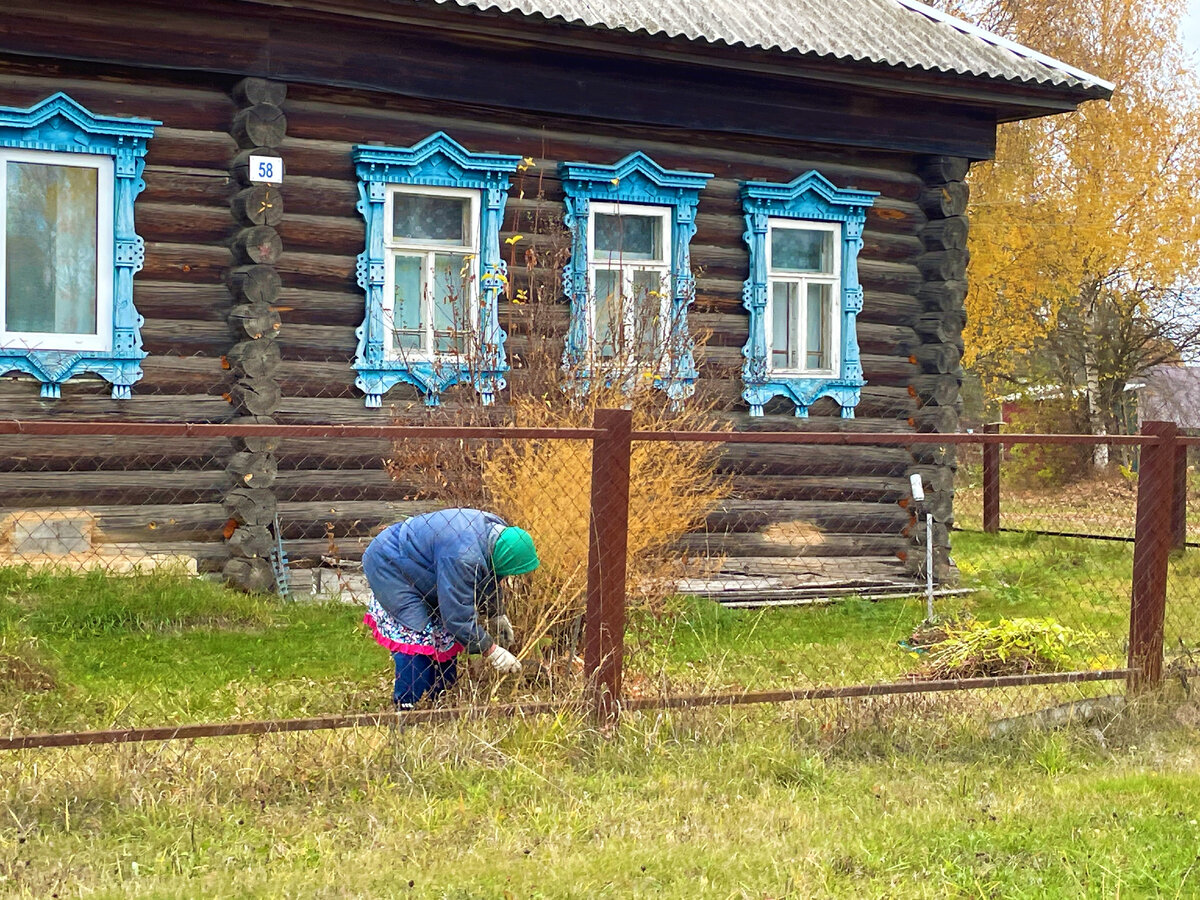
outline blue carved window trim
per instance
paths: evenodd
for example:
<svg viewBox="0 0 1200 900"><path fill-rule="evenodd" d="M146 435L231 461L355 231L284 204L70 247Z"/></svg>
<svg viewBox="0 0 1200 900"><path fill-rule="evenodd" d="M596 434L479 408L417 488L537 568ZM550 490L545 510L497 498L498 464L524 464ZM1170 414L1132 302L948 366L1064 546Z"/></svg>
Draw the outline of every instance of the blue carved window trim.
<svg viewBox="0 0 1200 900"><path fill-rule="evenodd" d="M494 402L496 393L505 387L508 368L504 346L506 337L499 324L497 306L499 294L507 280L506 267L500 256L499 238L511 172L515 171L522 157L470 152L440 131L409 148L357 145L352 154L359 183L358 210L366 221L366 248L358 257L357 280L367 296L364 323L357 329L358 343L354 365L357 387L364 392L366 407L380 408L383 394L400 382L411 384L423 394L427 405L438 406L441 392L458 383L472 382L486 406ZM391 186L418 186L478 191L478 336L468 357L400 358L385 351L384 286L386 278L385 207Z"/></svg>
<svg viewBox="0 0 1200 900"><path fill-rule="evenodd" d="M148 142L160 121L95 115L61 91L27 109L0 107L0 149L62 155L62 165L70 165L68 154L86 154L111 160L112 230L104 230L100 221L97 278L105 278L106 265L111 271L111 317L97 318L97 329L103 349L65 349L0 346L0 373L19 370L40 380L43 399L60 398L62 382L83 372L98 375L112 383L112 399L130 399L132 385L142 377L141 360L147 355L142 349L140 329L144 321L133 305L133 277L144 262L144 242L135 232L133 204L145 185L142 179ZM97 183L107 185L107 176Z"/></svg>
<svg viewBox="0 0 1200 900"><path fill-rule="evenodd" d="M712 174L666 170L643 153L637 151L611 166L572 162L559 164L565 195L565 223L572 233L572 255L563 272L564 292L571 304L571 316L562 367L586 389L594 341L591 334L592 298L589 274L589 229L593 203L616 203L634 206L666 206L672 210L668 332L665 336L665 364L654 373L654 386L666 391L671 400L679 402L694 394L697 373L693 357L694 344L687 324L687 311L695 296L695 284L691 269L689 243L696 230L695 221L699 195Z"/></svg>
<svg viewBox="0 0 1200 900"><path fill-rule="evenodd" d="M863 293L858 277L857 259L867 212L878 192L837 188L817 171L810 171L788 183L744 182L741 190L746 226L744 237L749 247L750 277L744 282L743 303L749 314L749 339L743 350L743 395L753 416L762 416L764 403L779 395L794 402L796 416L807 417L809 407L820 397L831 397L840 405L842 418L852 418L865 384L857 340L856 317L863 307ZM769 281L767 243L772 220L838 223L840 235L840 340L836 373L818 375L773 371L769 363L766 314Z"/></svg>

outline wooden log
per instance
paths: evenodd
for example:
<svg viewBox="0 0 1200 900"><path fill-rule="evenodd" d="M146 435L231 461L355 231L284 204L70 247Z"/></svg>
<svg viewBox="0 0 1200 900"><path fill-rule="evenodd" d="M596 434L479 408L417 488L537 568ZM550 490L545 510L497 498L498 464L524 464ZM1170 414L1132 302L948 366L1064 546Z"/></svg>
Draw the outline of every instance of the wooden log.
<svg viewBox="0 0 1200 900"><path fill-rule="evenodd" d="M201 503L218 501L230 483L229 475L215 468L188 470L171 469L157 470L149 478L143 461L132 452L127 455L107 457L104 461L110 468L100 472L87 470L90 460L81 459L83 468L79 470L40 471L43 460L19 460L25 466L13 471L0 471L0 506L9 508L24 507L82 507L91 504L116 504L131 502L140 504ZM126 459L137 469L117 470L110 467ZM156 463L187 464L189 460L169 461L156 459Z"/></svg>
<svg viewBox="0 0 1200 900"><path fill-rule="evenodd" d="M891 475L902 474L913 462L913 455L903 447L856 446L852 449L826 445L731 444L722 449L718 467L720 471L733 474L778 475L816 475L827 474L848 475L852 474Z"/></svg>
<svg viewBox="0 0 1200 900"><path fill-rule="evenodd" d="M916 263L926 281L935 282L941 282L963 280L970 255L964 250L944 250L924 253L917 257Z"/></svg>
<svg viewBox="0 0 1200 900"><path fill-rule="evenodd" d="M744 409L721 411L717 415L722 423L730 425L735 431L744 432L764 431L807 432L905 432L910 430L905 424L893 418L889 419L857 417L853 419L843 419L839 417L816 417L798 418L791 414L781 415L752 416Z"/></svg>
<svg viewBox="0 0 1200 900"><path fill-rule="evenodd" d="M269 560L262 558L234 558L227 561L222 570L225 581L231 587L252 593L264 593L272 591L276 587L274 573Z"/></svg>
<svg viewBox="0 0 1200 900"><path fill-rule="evenodd" d="M240 524L265 526L273 524L278 509L275 495L270 490L244 487L236 487L223 498L223 506L230 517Z"/></svg>
<svg viewBox="0 0 1200 900"><path fill-rule="evenodd" d="M929 250L965 250L967 246L969 227L967 216L955 216L947 218L930 220L920 231L920 238L925 248Z"/></svg>
<svg viewBox="0 0 1200 900"><path fill-rule="evenodd" d="M282 223L284 211L282 193L276 184L254 184L236 193L230 200L230 207L236 221L240 224L248 226L277 226Z"/></svg>
<svg viewBox="0 0 1200 900"><path fill-rule="evenodd" d="M230 439L236 451L248 451L254 453L266 453L275 451L281 443L281 439L274 437L245 436ZM266 425L275 424L275 420L268 416L236 416L229 420L229 424ZM275 464L277 476L278 474L278 462L276 459Z"/></svg>
<svg viewBox="0 0 1200 900"><path fill-rule="evenodd" d="M232 454L225 468L234 478L237 483L253 488L269 488L275 482L278 470L275 458L268 452L256 452L245 450Z"/></svg>
<svg viewBox="0 0 1200 900"><path fill-rule="evenodd" d="M221 283L206 285L151 281L134 279L134 303L139 312L149 321L156 319L183 320L200 320L206 322L224 322L230 301L228 289Z"/></svg>
<svg viewBox="0 0 1200 900"><path fill-rule="evenodd" d="M221 243L228 237L230 223L228 209L224 202L219 205L189 205L176 202L163 203L149 202L139 202L137 206L137 219L138 231L148 243L169 243L199 245L213 245Z"/></svg>
<svg viewBox="0 0 1200 900"><path fill-rule="evenodd" d="M956 311L961 309L967 293L967 284L965 280L953 280L942 282L927 282L920 287L916 295L924 310L933 312L950 311Z"/></svg>
<svg viewBox="0 0 1200 900"><path fill-rule="evenodd" d="M954 445L940 445L923 443L910 445L908 449L916 463L924 465L956 467L956 449Z"/></svg>
<svg viewBox="0 0 1200 900"><path fill-rule="evenodd" d="M283 111L278 106L268 103L261 103L238 111L234 117L230 129L230 134L241 148L278 148L282 142L287 130L287 119Z"/></svg>
<svg viewBox="0 0 1200 900"><path fill-rule="evenodd" d="M227 323L209 323L198 321L161 319L148 321L142 328L142 337L145 351L153 357L168 355L183 356L205 356L217 362L222 351L229 344L229 328ZM138 396L145 399L144 389Z"/></svg>
<svg viewBox="0 0 1200 900"><path fill-rule="evenodd" d="M954 498L953 492L937 492L927 491L924 500L917 505L909 498L899 504L906 509L913 510L918 517L924 516L927 512L931 512L937 521L951 521L953 516Z"/></svg>
<svg viewBox="0 0 1200 900"><path fill-rule="evenodd" d="M240 413L255 416L270 416L278 410L282 395L280 387L276 379L269 378L249 378L241 379L232 386L229 393L235 409Z"/></svg>
<svg viewBox="0 0 1200 900"><path fill-rule="evenodd" d="M964 157L952 156L929 156L919 158L916 167L916 172L926 184L936 184L963 181L969 172L970 161Z"/></svg>
<svg viewBox="0 0 1200 900"><path fill-rule="evenodd" d="M276 545L275 538L267 527L259 525L253 526L239 525L227 541L227 545L231 554L238 558L258 558L269 559Z"/></svg>
<svg viewBox="0 0 1200 900"><path fill-rule="evenodd" d="M783 476L759 475L734 476L732 483L733 499L768 501L782 500L865 501L876 503L897 503L909 495L909 484L906 479L886 476L795 475Z"/></svg>
<svg viewBox="0 0 1200 900"><path fill-rule="evenodd" d="M700 533L686 535L675 544L677 549L693 557L707 556L733 558L751 557L770 558L793 558L810 556L873 557L895 556L911 546L911 540L901 535L881 534L847 535L797 528L790 535L785 529L777 536L766 536L760 533L726 533L714 534Z"/></svg>
<svg viewBox="0 0 1200 900"><path fill-rule="evenodd" d="M927 406L916 411L910 418L912 425L920 432L949 433L957 433L959 429L959 422L958 413L954 408L947 406Z"/></svg>
<svg viewBox="0 0 1200 900"><path fill-rule="evenodd" d="M241 107L249 107L264 104L281 107L287 95L287 83L254 77L250 77L241 80L233 88L231 92L233 98Z"/></svg>
<svg viewBox="0 0 1200 900"><path fill-rule="evenodd" d="M231 182L228 173L222 170L207 171L197 168L185 168L174 166L148 166L144 169L145 190L138 197L138 229L142 231L141 224L143 205L153 203L176 204L192 207L223 207L229 202Z"/></svg>
<svg viewBox="0 0 1200 900"><path fill-rule="evenodd" d="M946 548L950 547L949 530L952 522L939 520L935 515L933 530L935 548ZM923 549L926 545L927 524L923 516L917 518L908 533L912 538L915 544Z"/></svg>
<svg viewBox="0 0 1200 900"><path fill-rule="evenodd" d="M163 127L155 128L154 139L149 142L147 150L147 172L162 168L181 169L195 172L211 170L225 179L229 178L228 170L229 162L238 149L223 124L218 131L207 131L196 128L186 129Z"/></svg>
<svg viewBox="0 0 1200 900"><path fill-rule="evenodd" d="M862 354L861 358L864 372L870 384L906 387L911 379L919 370L911 358L878 354Z"/></svg>
<svg viewBox="0 0 1200 900"><path fill-rule="evenodd" d="M217 242L210 245L198 244L183 244L147 240L145 264L137 279L148 281L156 280L207 285L221 282L228 271L230 262L228 250Z"/></svg>
<svg viewBox="0 0 1200 900"><path fill-rule="evenodd" d="M274 335L281 327L280 314L276 309L264 303L247 303L234 306L230 311L227 321L237 334L244 334L254 340Z"/></svg>
<svg viewBox="0 0 1200 900"><path fill-rule="evenodd" d="M247 376L251 378L267 378L276 374L281 362L281 355L278 341L255 339L235 343L227 352L225 357L231 370L238 376Z"/></svg>
<svg viewBox="0 0 1200 900"><path fill-rule="evenodd" d="M955 477L953 469L947 466L915 464L905 471L904 475L905 479L910 479L915 474L920 474L927 493L952 493L954 489Z"/></svg>
<svg viewBox="0 0 1200 900"><path fill-rule="evenodd" d="M961 384L961 377L954 374L924 374L914 377L910 385L913 396L921 400L923 404L934 404L940 406L953 406L960 400Z"/></svg>
<svg viewBox="0 0 1200 900"><path fill-rule="evenodd" d="M959 181L930 185L922 189L918 197L918 206L931 218L946 218L965 215L969 199L969 189L966 183Z"/></svg>
<svg viewBox="0 0 1200 900"><path fill-rule="evenodd" d="M235 298L246 304L261 305L269 305L277 302L283 284L278 271L273 266L249 265L235 268L229 274L228 285Z"/></svg>
<svg viewBox="0 0 1200 900"><path fill-rule="evenodd" d="M283 250L283 242L277 231L270 226L254 226L240 230L232 240L231 248L236 261L243 264L257 264L272 265L278 262Z"/></svg>
<svg viewBox="0 0 1200 900"><path fill-rule="evenodd" d="M838 499L831 501L747 501L729 500L721 502L706 518L703 530L709 533L752 532L779 525L806 525L820 530L851 534L882 533L899 533L909 522L911 516L896 503L876 503Z"/></svg>
<svg viewBox="0 0 1200 900"><path fill-rule="evenodd" d="M861 352L876 355L885 355L908 356L921 342L915 330L905 325L881 324L874 322L860 320L857 325L858 341Z"/></svg>
<svg viewBox="0 0 1200 900"><path fill-rule="evenodd" d="M956 345L945 343L929 343L920 345L913 351L912 359L919 364L923 372L931 374L949 374L959 372L961 355Z"/></svg>
<svg viewBox="0 0 1200 900"><path fill-rule="evenodd" d="M962 331L965 326L966 315L964 310L960 309L922 313L915 321L913 327L917 334L933 343L951 343L956 344L962 340Z"/></svg>
<svg viewBox="0 0 1200 900"><path fill-rule="evenodd" d="M858 321L863 323L870 322L911 326L914 321L925 309L924 304L912 294L873 291L864 293L864 310L858 315Z"/></svg>

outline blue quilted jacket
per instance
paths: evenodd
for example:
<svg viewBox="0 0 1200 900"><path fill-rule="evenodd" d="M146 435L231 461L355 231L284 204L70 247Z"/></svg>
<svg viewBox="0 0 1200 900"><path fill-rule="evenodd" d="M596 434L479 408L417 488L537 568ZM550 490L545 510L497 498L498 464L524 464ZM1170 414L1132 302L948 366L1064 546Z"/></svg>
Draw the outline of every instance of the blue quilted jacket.
<svg viewBox="0 0 1200 900"><path fill-rule="evenodd" d="M498 615L504 611L498 579L492 568L491 559L496 540L508 523L493 514L478 510L456 508L417 516L388 527L372 541L363 555L364 568L379 604L402 624L420 633L431 624L443 626L468 652L486 653L495 642L479 624L480 616Z"/></svg>

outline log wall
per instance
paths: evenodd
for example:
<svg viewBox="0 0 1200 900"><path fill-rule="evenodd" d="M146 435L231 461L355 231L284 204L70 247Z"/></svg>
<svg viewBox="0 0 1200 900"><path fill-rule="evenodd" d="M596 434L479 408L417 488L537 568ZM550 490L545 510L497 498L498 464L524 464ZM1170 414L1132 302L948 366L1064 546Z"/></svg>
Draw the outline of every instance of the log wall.
<svg viewBox="0 0 1200 900"><path fill-rule="evenodd" d="M278 94L248 96L235 78L0 58L0 104L24 107L60 89L98 113L155 117L164 122L149 145L145 192L137 203L137 226L147 245L146 266L135 280L135 302L144 318L145 376L129 402L112 402L98 382L71 381L59 401L42 401L27 380L4 379L0 399L8 416L220 421L239 415L268 415L280 422L376 422L421 408L420 398L400 387L387 394L382 411L365 409L351 366L364 307L354 268L365 237L349 151L358 142L408 146L441 129L471 150L519 154L534 160L511 194L503 239L524 235L510 266L517 290L527 279L525 250L536 251L536 267L550 265L562 243L558 163L569 159L609 164L638 149L666 167L714 173L701 196L691 254L698 280L692 327L710 334L698 353L703 391L728 401L730 421L739 429L939 430L956 426L965 230L960 202L965 160L552 116L297 83L280 84ZM236 554L255 559L262 537L240 507L220 506L250 469L271 486L294 557L314 559L331 550L357 555L363 535L398 514L403 488L390 482L380 466L388 446L368 443L336 447L299 441L255 448L213 444L156 449L147 442L52 439L31 450L27 441L0 439L4 469L56 469L62 477L17 489L0 475L0 503L68 506L115 498L121 478L158 508L147 515L188 524L144 536L175 548L193 547L209 568L223 565L228 537ZM814 167L838 185L881 192L868 216L858 270L866 293L858 333L867 383L855 420L838 419L832 403L817 403L809 420L798 420L782 404L751 420L738 396L747 322L740 295L748 264L737 186L744 179L787 181ZM889 448L798 448L731 446L721 464L736 475L736 497L712 517L705 547L735 556L771 557L759 533L765 526L796 520L818 523L827 537L804 552L871 556L903 568L920 530L909 506L907 476L919 468L941 483L953 460L944 454ZM286 210L266 222L249 216L238 153L259 143L246 111L279 103L287 124L276 133L286 168ZM503 302L500 317L518 357L536 326L561 335L567 325L565 304L536 310ZM270 266L279 280L263 299L247 296L232 269ZM278 358L257 346L251 314L277 329ZM123 541L132 533L127 524L111 531ZM245 535L232 538L230 513ZM121 472L107 484L97 469ZM949 494L934 500L948 511Z"/></svg>
<svg viewBox="0 0 1200 900"><path fill-rule="evenodd" d="M135 206L137 232L146 242L145 266L134 278L134 303L145 320L141 333L146 356L131 401L112 401L107 383L95 378L74 378L63 385L60 401L41 401L35 380L11 374L0 379L0 407L6 417L69 420L124 419L132 421L225 421L230 417L229 380L221 358L229 343L224 318L230 304L223 277L230 257L225 245L231 232L229 162L235 147L228 128L236 107L229 93L232 80L94 67L71 63L0 57L0 105L27 107L61 90L95 113L162 120L148 146L144 191ZM113 547L140 543L208 561L223 556L221 501L230 484L224 465L230 452L229 441L171 441L93 437L59 438L0 437L0 508L102 508L95 544L105 556ZM183 525L213 519L216 527Z"/></svg>

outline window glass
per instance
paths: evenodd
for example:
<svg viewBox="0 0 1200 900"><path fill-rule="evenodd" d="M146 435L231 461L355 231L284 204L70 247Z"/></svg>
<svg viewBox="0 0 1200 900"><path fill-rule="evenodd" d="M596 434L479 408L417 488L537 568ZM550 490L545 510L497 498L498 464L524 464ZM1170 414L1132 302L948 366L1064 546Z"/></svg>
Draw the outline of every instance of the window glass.
<svg viewBox="0 0 1200 900"><path fill-rule="evenodd" d="M424 287L424 256L396 255L394 259L394 303L393 312L394 346L398 351L419 351L422 347L424 332L421 310Z"/></svg>
<svg viewBox="0 0 1200 900"><path fill-rule="evenodd" d="M651 355L658 354L661 330L662 288L662 273L652 270L638 270L633 273L633 320L635 324L636 338L639 353L643 355Z"/></svg>
<svg viewBox="0 0 1200 900"><path fill-rule="evenodd" d="M8 332L72 334L97 334L98 171L94 168L8 161L6 165L5 315Z"/></svg>
<svg viewBox="0 0 1200 900"><path fill-rule="evenodd" d="M830 321L830 296L831 286L827 284L808 284L807 290L806 329L806 368L816 370L828 369L830 365Z"/></svg>
<svg viewBox="0 0 1200 900"><path fill-rule="evenodd" d="M771 366L776 369L799 369L799 363L796 338L799 325L799 284L790 282L778 282L773 285L771 304Z"/></svg>
<svg viewBox="0 0 1200 900"><path fill-rule="evenodd" d="M470 202L467 198L424 195L404 192L394 192L393 197L393 238L399 240L405 239L431 242L464 245L470 243L468 225Z"/></svg>
<svg viewBox="0 0 1200 900"><path fill-rule="evenodd" d="M434 262L433 325L435 336L435 352L460 354L465 351L465 340L469 325L468 299L471 295L471 262L466 254L437 253Z"/></svg>
<svg viewBox="0 0 1200 900"><path fill-rule="evenodd" d="M773 271L780 271L833 274L833 234L827 231L775 227L771 229L771 267Z"/></svg>
<svg viewBox="0 0 1200 900"><path fill-rule="evenodd" d="M620 283L621 275L619 271L611 270L597 270L595 274L595 324L594 339L603 357L614 357L623 329L623 316Z"/></svg>
<svg viewBox="0 0 1200 900"><path fill-rule="evenodd" d="M655 216L598 214L593 217L595 251L598 258L617 257L622 260L661 260L663 256L662 218Z"/></svg>

